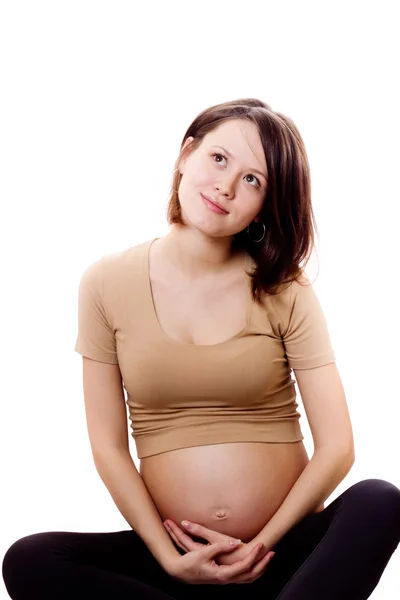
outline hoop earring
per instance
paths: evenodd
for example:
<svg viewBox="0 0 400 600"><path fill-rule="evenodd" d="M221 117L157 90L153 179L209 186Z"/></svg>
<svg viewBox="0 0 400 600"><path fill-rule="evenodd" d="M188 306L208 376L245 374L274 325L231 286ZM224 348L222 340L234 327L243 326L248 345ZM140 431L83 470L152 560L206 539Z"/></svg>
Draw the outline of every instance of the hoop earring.
<svg viewBox="0 0 400 600"><path fill-rule="evenodd" d="M252 239L250 235L250 226L252 223L256 223L258 222L253 222L248 225L247 230L247 234L250 240L255 243L261 242L264 238L265 237L266 229L265 224L261 221L259 221L263 227L263 234L261 238L257 240Z"/></svg>

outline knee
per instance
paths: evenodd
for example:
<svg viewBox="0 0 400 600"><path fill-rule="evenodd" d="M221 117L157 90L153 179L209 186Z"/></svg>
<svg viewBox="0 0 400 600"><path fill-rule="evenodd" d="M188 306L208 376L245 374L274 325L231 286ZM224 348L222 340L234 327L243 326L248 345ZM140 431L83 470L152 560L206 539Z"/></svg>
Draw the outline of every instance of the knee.
<svg viewBox="0 0 400 600"><path fill-rule="evenodd" d="M387 517L387 519L396 522L397 526L400 527L400 490L394 485L386 480L378 479L367 479L354 484L348 491L349 495L360 509L369 509Z"/></svg>
<svg viewBox="0 0 400 600"><path fill-rule="evenodd" d="M27 582L30 572L37 571L39 565L40 559L43 555L46 545L48 537L46 533L38 533L20 538L9 547L4 556L2 562L2 575L7 591L12 598L23 598L22 588L23 582Z"/></svg>
<svg viewBox="0 0 400 600"><path fill-rule="evenodd" d="M353 491L353 494L372 499L375 498L382 501L396 504L398 507L400 500L400 491L394 484L382 479L367 479L354 484L348 491Z"/></svg>

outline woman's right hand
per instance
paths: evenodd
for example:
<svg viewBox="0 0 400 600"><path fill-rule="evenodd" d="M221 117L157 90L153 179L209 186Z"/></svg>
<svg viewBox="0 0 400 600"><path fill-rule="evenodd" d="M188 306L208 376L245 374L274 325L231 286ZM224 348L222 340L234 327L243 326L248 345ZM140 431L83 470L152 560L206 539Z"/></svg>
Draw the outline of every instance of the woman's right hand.
<svg viewBox="0 0 400 600"><path fill-rule="evenodd" d="M242 559L230 565L219 565L215 562L214 557L221 553L225 553L236 549L238 546L232 546L228 541L209 544L200 549L191 551L175 559L168 569L170 576L179 581L191 584L208 584L225 585L235 583L250 583L259 577L264 571L273 554L267 553L262 559L258 561L258 556L262 551L263 545L257 545Z"/></svg>

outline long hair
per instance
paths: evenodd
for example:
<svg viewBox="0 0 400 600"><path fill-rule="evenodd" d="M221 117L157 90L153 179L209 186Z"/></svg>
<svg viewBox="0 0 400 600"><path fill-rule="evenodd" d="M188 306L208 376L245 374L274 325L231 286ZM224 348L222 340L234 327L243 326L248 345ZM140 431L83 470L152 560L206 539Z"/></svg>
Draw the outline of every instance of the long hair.
<svg viewBox="0 0 400 600"><path fill-rule="evenodd" d="M294 122L287 116L273 110L268 104L253 98L245 98L212 106L201 112L193 121L187 130L182 140L180 153L175 163L171 192L168 199L167 218L169 224L178 223L183 225L178 192L182 176L178 167L181 161L200 145L204 136L226 121L234 119L248 120L256 125L263 145L268 174L267 189L262 208L258 216L265 226L265 235L262 241L258 243L251 241L247 228L235 234L232 241L232 251L243 250L253 258L256 268L248 275L252 278L251 285L253 299L261 303L261 297L263 293L275 295L284 284L290 284L293 280L306 281L303 277L302 261L308 262L315 243L313 226L317 229L311 202L311 192L310 169L304 143ZM185 141L190 135L195 139L182 151ZM259 237L259 227L256 233L251 235Z"/></svg>

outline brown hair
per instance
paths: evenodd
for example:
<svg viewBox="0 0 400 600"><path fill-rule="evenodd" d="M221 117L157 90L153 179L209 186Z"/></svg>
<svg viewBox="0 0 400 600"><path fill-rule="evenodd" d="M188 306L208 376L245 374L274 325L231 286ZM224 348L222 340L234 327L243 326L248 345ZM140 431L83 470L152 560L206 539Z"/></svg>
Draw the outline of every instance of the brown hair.
<svg viewBox="0 0 400 600"><path fill-rule="evenodd" d="M263 292L274 295L279 291L282 285L302 278L303 271L300 265L304 259L307 263L314 246L314 236L313 225L317 229L311 202L311 185L309 164L304 143L296 126L289 117L273 110L268 104L253 98L245 98L212 106L201 112L194 120L185 133L181 145L181 151L176 161L171 193L168 200L167 219L169 224L177 223L183 224L178 193L179 186L182 176L178 168L181 160L185 158L200 145L204 136L225 121L235 119L246 119L257 126L265 154L267 169L267 189L263 205L258 217L265 224L265 235L261 243L252 242L247 233L247 228L234 235L232 242L232 251L245 250L253 259L257 267L248 275L252 278L251 285L253 298L261 304L261 296ZM183 145L190 135L194 138L182 152ZM260 238L258 227L257 232L251 236Z"/></svg>

